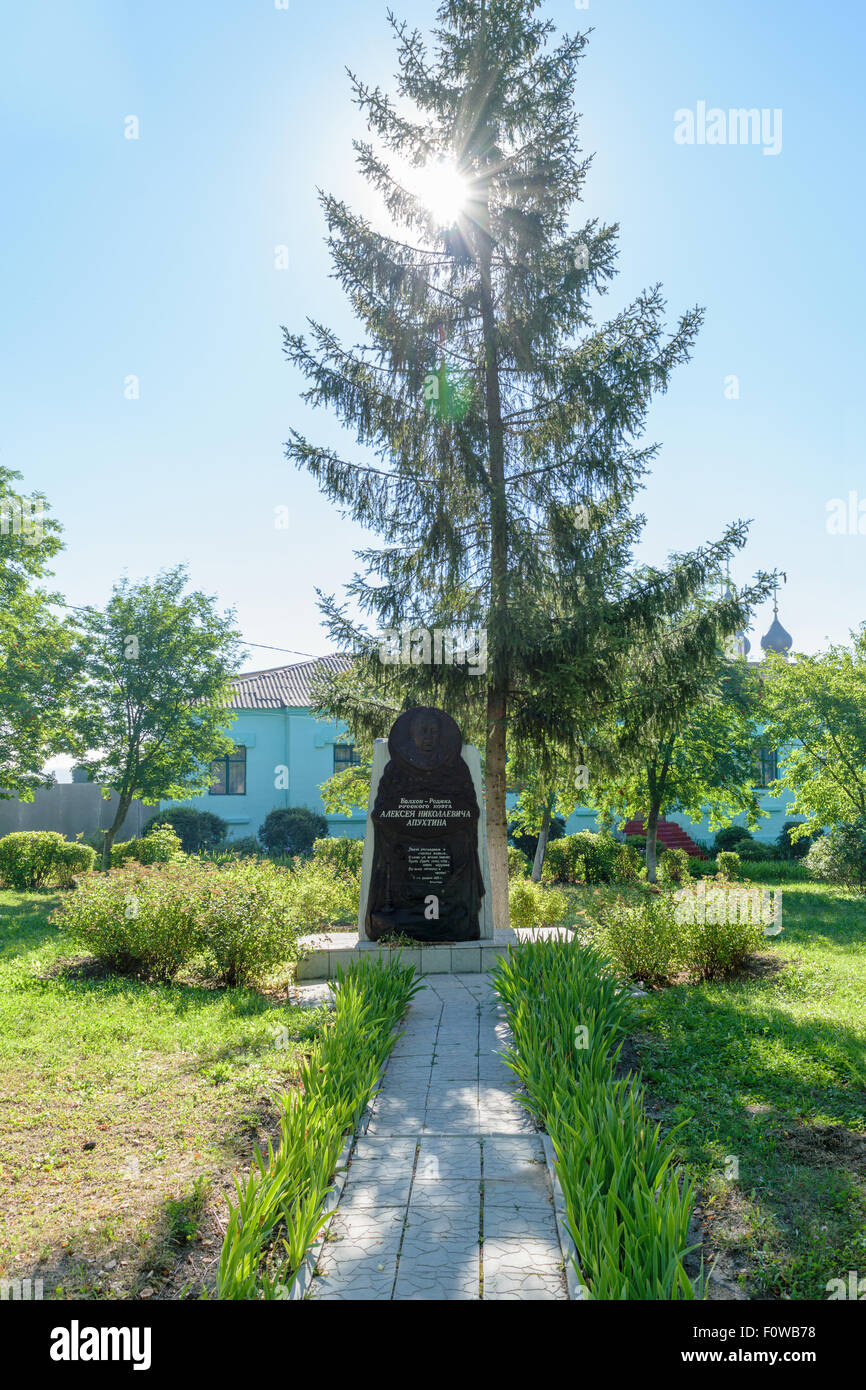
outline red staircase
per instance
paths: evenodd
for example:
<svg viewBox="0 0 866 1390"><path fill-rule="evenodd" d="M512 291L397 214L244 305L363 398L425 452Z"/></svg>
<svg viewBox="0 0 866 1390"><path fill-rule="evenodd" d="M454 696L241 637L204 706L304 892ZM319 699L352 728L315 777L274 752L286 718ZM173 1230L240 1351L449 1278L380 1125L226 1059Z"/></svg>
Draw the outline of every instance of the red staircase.
<svg viewBox="0 0 866 1390"><path fill-rule="evenodd" d="M706 859L707 855L695 843L683 829L675 823L660 819L657 826L657 844L659 848L682 848L691 857L702 859ZM645 835L646 831L642 817L627 821L623 831L627 835Z"/></svg>

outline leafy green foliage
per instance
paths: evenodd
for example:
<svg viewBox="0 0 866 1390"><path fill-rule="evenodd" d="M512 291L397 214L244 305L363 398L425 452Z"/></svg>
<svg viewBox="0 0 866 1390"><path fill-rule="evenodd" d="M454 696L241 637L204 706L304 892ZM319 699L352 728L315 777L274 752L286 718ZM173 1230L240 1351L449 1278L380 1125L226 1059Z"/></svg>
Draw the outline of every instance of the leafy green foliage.
<svg viewBox="0 0 866 1390"><path fill-rule="evenodd" d="M694 1181L677 1176L674 1145L647 1119L643 1089L633 1076L615 1080L616 1059L630 1019L630 1000L619 988L609 962L595 950L562 941L521 944L500 965L494 979L515 1041L506 1058L525 1087L528 1107L550 1135L565 1200L568 1226L577 1251L576 1272L590 1299L692 1300L699 1294L685 1272L684 1261L689 1252L688 1233L695 1194Z"/></svg>
<svg viewBox="0 0 866 1390"><path fill-rule="evenodd" d="M562 922L568 911L568 899L561 891L538 884L527 878L514 878L509 885L510 918L513 928L533 928L555 926Z"/></svg>
<svg viewBox="0 0 866 1390"><path fill-rule="evenodd" d="M313 859L329 866L337 872L360 876L365 841L346 837L330 837L316 840L313 845Z"/></svg>
<svg viewBox="0 0 866 1390"><path fill-rule="evenodd" d="M229 1216L218 1268L217 1297L226 1300L274 1299L284 1295L305 1254L327 1218L323 1209L347 1130L352 1130L375 1092L382 1068L396 1040L396 1027L418 987L412 967L383 967L368 961L340 973L334 983L336 1002L334 1026L316 1045L302 1069L300 1089L287 1092L280 1100L280 1137L276 1148L269 1142L267 1156L256 1148L254 1165L245 1183L235 1177L236 1202L229 1201Z"/></svg>
<svg viewBox="0 0 866 1390"><path fill-rule="evenodd" d="M199 944L212 964L217 980L229 987L258 980L270 969L291 956L295 948L297 929L290 913L291 875L266 860L245 859L224 864L215 872L208 872L203 880L205 887L197 919Z"/></svg>
<svg viewBox="0 0 866 1390"><path fill-rule="evenodd" d="M785 789L795 794L789 810L804 820L789 830L793 842L826 826L849 824L866 815L866 622L852 636L851 648L835 645L814 658L798 654L795 662L771 657L771 674L766 683L767 738L783 751L775 791Z"/></svg>
<svg viewBox="0 0 866 1390"><path fill-rule="evenodd" d="M211 812L181 806L165 810L150 818L144 828L143 833L146 837L154 828L167 825L173 828L180 840L180 847L186 854L193 854L218 848L225 842L228 828L226 821Z"/></svg>
<svg viewBox="0 0 866 1390"><path fill-rule="evenodd" d="M87 847L67 842L59 832L43 831L12 832L0 840L0 877L7 887L24 891L41 891L54 881L60 881L67 887L74 873L87 871Z"/></svg>
<svg viewBox="0 0 866 1390"><path fill-rule="evenodd" d="M115 972L169 982L200 948L199 916L206 888L203 868L191 864L150 867L135 864L103 874L94 875L80 883L78 889L66 899L55 918L63 930Z"/></svg>
<svg viewBox="0 0 866 1390"><path fill-rule="evenodd" d="M307 861L300 859L294 861L289 877L290 895L288 910L291 922L299 934L314 933L333 924L356 922L358 917L360 892L360 874L350 869L340 870L321 858L314 858Z"/></svg>
<svg viewBox="0 0 866 1390"><path fill-rule="evenodd" d="M866 883L866 819L861 819L851 824L835 826L824 835L815 840L808 852L805 863L810 874L819 881L837 885L862 889Z"/></svg>
<svg viewBox="0 0 866 1390"><path fill-rule="evenodd" d="M720 851L716 857L717 874L720 878L728 880L737 880L741 873L741 861L738 853L731 851Z"/></svg>
<svg viewBox="0 0 866 1390"><path fill-rule="evenodd" d="M738 851L740 845L754 840L750 831L743 827L737 826L726 826L718 830L715 836L713 844L713 853L716 854L721 851Z"/></svg>
<svg viewBox="0 0 866 1390"><path fill-rule="evenodd" d="M90 873L93 869L96 857L96 850L80 841L66 842L58 849L55 871L58 885L65 888L72 887L80 875Z"/></svg>
<svg viewBox="0 0 866 1390"><path fill-rule="evenodd" d="M271 854L311 856L316 840L328 837L328 823L324 816L305 807L278 808L271 811L258 831L258 838Z"/></svg>
<svg viewBox="0 0 866 1390"><path fill-rule="evenodd" d="M509 880L526 878L530 870L530 862L525 852L515 844L510 844L508 848L508 872Z"/></svg>
<svg viewBox="0 0 866 1390"><path fill-rule="evenodd" d="M684 849L671 847L665 849L659 859L659 881L664 884L681 884L687 882L690 877L690 857Z"/></svg>
<svg viewBox="0 0 866 1390"><path fill-rule="evenodd" d="M638 860L628 855L624 856L618 852L625 848L609 834L581 831L556 841L548 846L543 873L545 881L569 883L602 883L615 881L619 871L630 877L639 870Z"/></svg>
<svg viewBox="0 0 866 1390"><path fill-rule="evenodd" d="M792 841L791 832L797 827L798 822L786 821L783 826L777 838L777 848L779 857L783 860L788 861L795 859L805 859L813 842L812 836L800 836Z"/></svg>
<svg viewBox="0 0 866 1390"><path fill-rule="evenodd" d="M50 577L49 562L62 548L59 523L52 517L43 493L23 494L15 485L21 474L0 466L0 800L16 795L31 801L35 789L50 784L42 768L53 754L76 750L70 735L70 713L76 697L83 661L80 637L73 624L53 611L62 600L61 596L42 588L42 581Z"/></svg>
<svg viewBox="0 0 866 1390"><path fill-rule="evenodd" d="M182 853L180 838L171 825L158 825L148 831L139 839L133 842L135 846L134 856L141 864L168 863L176 861Z"/></svg>
<svg viewBox="0 0 866 1390"><path fill-rule="evenodd" d="M137 586L125 579L116 585L104 612L89 611L87 637L87 687L75 729L84 746L102 751L87 758L90 778L108 795L112 789L119 794L115 818L105 837L104 862L109 860L111 845L135 797L148 804L166 800L183 800L206 791L211 781L209 762L234 748L228 734L235 717L231 709L231 681L240 660L239 640L231 613L219 615L211 598L199 591L186 593L187 571L179 566Z"/></svg>

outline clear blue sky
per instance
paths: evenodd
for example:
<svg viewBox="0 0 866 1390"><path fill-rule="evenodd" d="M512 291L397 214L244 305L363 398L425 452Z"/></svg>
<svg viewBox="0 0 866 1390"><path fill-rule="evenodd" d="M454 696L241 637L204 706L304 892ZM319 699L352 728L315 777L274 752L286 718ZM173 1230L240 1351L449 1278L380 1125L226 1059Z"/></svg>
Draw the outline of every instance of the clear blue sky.
<svg viewBox="0 0 866 1390"><path fill-rule="evenodd" d="M0 67L5 209L0 228L4 266L0 461L46 492L65 528L66 551L56 560L56 580L72 604L101 603L122 571L139 578L184 559L194 582L237 609L245 639L316 654L327 649L312 590L340 590L363 536L283 460L282 444L293 424L326 443L340 440L339 427L298 403L299 381L282 358L280 324L300 329L309 313L353 339L340 293L330 275L315 187L357 196L350 138L363 129L350 100L344 65L387 85L394 66L383 0L291 0L283 11L270 0L154 0L138 3L46 1L7 9ZM610 313L650 282L663 282L672 315L698 301L709 311L696 354L652 413L650 435L664 445L643 500L646 560L700 544L736 516L754 517L751 542L733 577L776 566L789 574L779 611L800 650L841 639L866 616L861 589L866 537L827 534L826 503L866 487L857 409L864 396L863 6L766 0L709 5L687 0L593 0L581 11L569 0L551 0L544 8L562 29L595 27L577 94L585 149L595 153L585 212L621 224L621 274L606 302ZM752 146L677 145L673 113L701 102L720 107L782 108L783 148L775 158ZM434 0L391 0L399 14L424 27L434 16ZM250 667L293 659L253 650ZM290 248L290 269L274 269L274 246ZM124 399L124 379L140 378L140 400ZM725 400L725 377L739 377L740 400ZM128 115L141 121L138 141L123 138ZM753 644L770 623L770 608L758 615ZM278 506L289 507L288 529L273 526Z"/></svg>

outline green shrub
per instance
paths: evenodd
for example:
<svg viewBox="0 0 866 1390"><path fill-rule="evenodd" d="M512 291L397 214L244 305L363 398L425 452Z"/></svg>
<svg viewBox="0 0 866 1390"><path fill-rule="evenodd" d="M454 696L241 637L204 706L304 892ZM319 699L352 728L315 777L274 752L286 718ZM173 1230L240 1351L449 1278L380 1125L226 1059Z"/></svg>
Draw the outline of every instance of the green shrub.
<svg viewBox="0 0 866 1390"><path fill-rule="evenodd" d="M59 848L56 871L57 881L61 887L70 887L78 876L92 872L96 858L96 850L82 842L66 842Z"/></svg>
<svg viewBox="0 0 866 1390"><path fill-rule="evenodd" d="M111 846L110 857L110 865L112 869L121 867L129 862L137 859L137 839L132 839L125 842L116 842Z"/></svg>
<svg viewBox="0 0 866 1390"><path fill-rule="evenodd" d="M684 848L676 847L669 847L664 850L659 858L658 865L658 881L663 884L680 884L690 880L690 857Z"/></svg>
<svg viewBox="0 0 866 1390"><path fill-rule="evenodd" d="M288 915L296 934L314 933L335 924L356 922L359 913L360 885L359 875L348 872L339 872L320 857L306 861L299 859L294 861L291 868L283 871L286 875L288 896Z"/></svg>
<svg viewBox="0 0 866 1390"><path fill-rule="evenodd" d="M754 840L751 832L743 827L733 826L721 828L716 834L713 846L713 853L717 855L721 851L735 851L740 843Z"/></svg>
<svg viewBox="0 0 866 1390"><path fill-rule="evenodd" d="M641 980L651 985L667 984L685 965L685 937L677 918L677 905L672 895L664 894L639 903L629 903L618 897L606 902L601 912L600 945L628 978Z"/></svg>
<svg viewBox="0 0 866 1390"><path fill-rule="evenodd" d="M364 846L363 840L346 837L330 837L328 838L315 840L313 847L313 859L330 865L335 871L360 876Z"/></svg>
<svg viewBox="0 0 866 1390"><path fill-rule="evenodd" d="M325 817L305 807L279 808L270 812L258 832L259 838L270 854L309 857L312 853L315 840L329 837L328 824Z"/></svg>
<svg viewBox="0 0 866 1390"><path fill-rule="evenodd" d="M774 845L754 840L739 842L736 851L743 862L757 862L773 860L777 857Z"/></svg>
<svg viewBox="0 0 866 1390"><path fill-rule="evenodd" d="M171 826L179 838L180 846L184 853L195 854L216 849L225 842L228 828L227 822L212 812L198 810L192 807L180 806L157 813L146 824L143 831L145 837L149 836L154 829L161 826Z"/></svg>
<svg viewBox="0 0 866 1390"><path fill-rule="evenodd" d="M200 938L198 918L206 886L205 876L209 871L200 866L166 865L149 867L133 864L111 872L87 877L79 883L78 890L66 899L55 919L69 935L117 973L134 975L165 982L172 980L180 968L198 951Z"/></svg>
<svg viewBox="0 0 866 1390"><path fill-rule="evenodd" d="M264 847L255 836L246 836L228 841L218 849L210 852L214 857L226 857L245 858L255 856L263 856L265 852Z"/></svg>
<svg viewBox="0 0 866 1390"><path fill-rule="evenodd" d="M527 878L519 878L511 881L509 888L510 923L513 928L535 928L558 925L568 913L568 900L562 892L533 882Z"/></svg>
<svg viewBox="0 0 866 1390"><path fill-rule="evenodd" d="M618 853L623 847L609 834L602 832L581 831L563 838L548 846L545 858L545 869L544 876L546 881L570 883L584 882L593 884L614 881L617 873Z"/></svg>
<svg viewBox="0 0 866 1390"><path fill-rule="evenodd" d="M817 880L840 886L862 888L866 882L866 822L859 821L851 824L834 827L815 841L807 853L805 864L810 874Z"/></svg>
<svg viewBox="0 0 866 1390"><path fill-rule="evenodd" d="M614 881L620 883L631 883L637 881L646 868L644 858L639 849L627 843L618 843L614 859Z"/></svg>
<svg viewBox="0 0 866 1390"><path fill-rule="evenodd" d="M646 834L642 835L626 835L624 843L627 845L635 848L642 852L645 852L646 846Z"/></svg>
<svg viewBox="0 0 866 1390"><path fill-rule="evenodd" d="M46 887L56 875L66 841L58 832L44 831L12 832L0 840L0 876L7 887L21 891L38 891Z"/></svg>
<svg viewBox="0 0 866 1390"><path fill-rule="evenodd" d="M722 879L735 881L740 877L741 867L741 861L738 853L731 851L720 851L716 857L717 875Z"/></svg>
<svg viewBox="0 0 866 1390"><path fill-rule="evenodd" d="M805 858L817 837L804 836L792 842L789 832L802 822L786 821L777 838L777 848L780 859L788 861L795 859L799 860Z"/></svg>
<svg viewBox="0 0 866 1390"><path fill-rule="evenodd" d="M516 844L509 844L507 849L508 857L508 874L509 880L528 877L530 870L530 862L526 854Z"/></svg>
<svg viewBox="0 0 866 1390"><path fill-rule="evenodd" d="M297 929L289 914L290 875L267 860L246 859L227 863L207 875L206 890L201 900L197 918L200 940L218 979L227 986L246 984L261 978L266 972L292 955L297 937Z"/></svg>
<svg viewBox="0 0 866 1390"><path fill-rule="evenodd" d="M726 910L706 912L704 922L697 919L685 927L685 957L689 971L703 981L726 977L739 967L748 956L758 950L765 941L764 924L751 921L747 915L740 916L736 899L749 896L744 892L740 894L727 894L719 895L726 899Z"/></svg>
<svg viewBox="0 0 866 1390"><path fill-rule="evenodd" d="M161 825L151 830L140 839L133 842L135 846L134 857L143 865L174 862L182 855L180 838L171 825Z"/></svg>

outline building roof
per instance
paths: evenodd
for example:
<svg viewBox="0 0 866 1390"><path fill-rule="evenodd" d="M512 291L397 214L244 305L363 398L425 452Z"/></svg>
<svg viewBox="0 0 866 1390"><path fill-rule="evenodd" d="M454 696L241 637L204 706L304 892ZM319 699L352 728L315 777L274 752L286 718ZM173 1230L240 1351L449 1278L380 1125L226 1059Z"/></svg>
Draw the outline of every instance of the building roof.
<svg viewBox="0 0 866 1390"><path fill-rule="evenodd" d="M282 709L288 707L308 707L312 702L312 686L324 675L341 673L349 668L352 659L347 655L337 653L298 663L240 675L232 682L235 694L231 708L242 710Z"/></svg>

